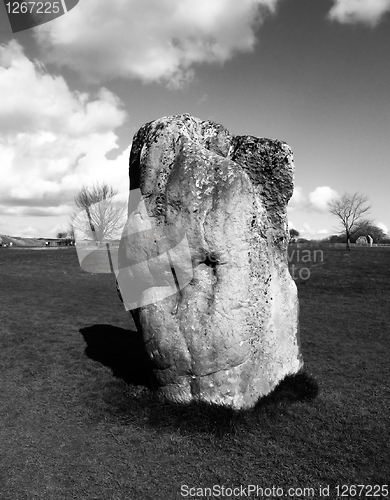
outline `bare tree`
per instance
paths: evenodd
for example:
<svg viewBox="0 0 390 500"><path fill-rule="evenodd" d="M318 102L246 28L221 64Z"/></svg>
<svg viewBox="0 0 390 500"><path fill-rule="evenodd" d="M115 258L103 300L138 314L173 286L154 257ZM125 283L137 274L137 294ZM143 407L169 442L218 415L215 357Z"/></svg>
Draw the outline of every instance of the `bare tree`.
<svg viewBox="0 0 390 500"><path fill-rule="evenodd" d="M83 186L79 193L75 198L75 203L79 210L78 213L72 216L72 225L74 230L88 239L92 239L99 245L106 240L119 239L125 221L127 205L125 201L120 201L116 200L118 192L111 187L106 183L96 184L91 187Z"/></svg>
<svg viewBox="0 0 390 500"><path fill-rule="evenodd" d="M367 227L367 226L372 224L372 222L363 218L370 209L370 205L367 205L368 201L367 197L358 193L351 194L345 193L339 198L334 198L328 202L329 212L338 217L346 236L346 249L350 250L350 240L351 236Z"/></svg>
<svg viewBox="0 0 390 500"><path fill-rule="evenodd" d="M72 242L73 245L75 242L75 236L74 229L72 224L70 224L67 232L68 234L68 236Z"/></svg>
<svg viewBox="0 0 390 500"><path fill-rule="evenodd" d="M68 229L65 231L58 232L56 236L58 238L65 239L67 240L67 244L71 244L71 245L75 243L75 239L74 230L72 225L70 225Z"/></svg>

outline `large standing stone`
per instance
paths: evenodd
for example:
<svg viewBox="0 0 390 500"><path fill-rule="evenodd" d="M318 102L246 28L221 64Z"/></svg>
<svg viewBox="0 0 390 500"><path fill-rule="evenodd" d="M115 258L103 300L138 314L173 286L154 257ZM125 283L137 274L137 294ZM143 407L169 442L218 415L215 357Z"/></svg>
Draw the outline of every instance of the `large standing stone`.
<svg viewBox="0 0 390 500"><path fill-rule="evenodd" d="M142 334L162 396L169 400L183 402L199 400L240 408L252 407L260 397L269 393L286 375L296 373L303 365L299 344L297 288L289 273L287 262L288 235L286 206L293 192L293 157L290 147L284 142L247 136L233 136L223 126L184 114L160 119L143 126L134 137L130 159L130 186L129 217L119 249L119 273L117 277L126 308L130 310L137 327ZM135 192L141 193L143 198L131 197Z"/></svg>
<svg viewBox="0 0 390 500"><path fill-rule="evenodd" d="M366 236L359 236L357 240L356 239L356 244L364 246L367 246L368 244L368 240Z"/></svg>

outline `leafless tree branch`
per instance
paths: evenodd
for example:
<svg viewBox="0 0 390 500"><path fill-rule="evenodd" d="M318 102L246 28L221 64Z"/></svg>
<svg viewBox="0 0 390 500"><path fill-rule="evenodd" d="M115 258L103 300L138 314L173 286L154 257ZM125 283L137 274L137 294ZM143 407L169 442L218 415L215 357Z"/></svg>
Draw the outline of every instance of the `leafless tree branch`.
<svg viewBox="0 0 390 500"><path fill-rule="evenodd" d="M338 218L345 233L347 238L347 249L350 249L350 237L357 232L364 230L365 227L372 225L372 221L363 218L371 208L368 204L368 198L357 192L353 194L344 193L340 198L334 198L328 203L329 211Z"/></svg>
<svg viewBox="0 0 390 500"><path fill-rule="evenodd" d="M79 211L72 216L72 225L74 229L81 233L89 239L94 239L99 245L104 241L120 238L122 229L125 221L127 206L126 202L114 200L117 196L118 192L106 183L96 184L91 187L83 186L75 199L75 203Z"/></svg>

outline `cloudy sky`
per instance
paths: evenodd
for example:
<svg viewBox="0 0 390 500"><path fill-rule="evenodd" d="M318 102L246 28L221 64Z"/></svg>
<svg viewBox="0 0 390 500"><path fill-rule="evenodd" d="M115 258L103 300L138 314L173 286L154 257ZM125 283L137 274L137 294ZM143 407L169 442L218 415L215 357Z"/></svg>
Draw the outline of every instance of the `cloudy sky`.
<svg viewBox="0 0 390 500"><path fill-rule="evenodd" d="M128 189L128 160L132 136L144 123L163 116L187 112L198 118L215 120L237 135L251 135L286 141L293 148L296 170L294 195L289 205L289 221L305 238L325 237L337 231L337 221L326 212L326 201L333 195L358 191L368 196L372 206L370 214L376 224L386 230L390 227L390 0L80 0L78 5L62 17L35 28L13 34L2 2L0 8L0 233L17 236L50 237L67 228L75 194L82 185L106 180L126 196Z"/></svg>

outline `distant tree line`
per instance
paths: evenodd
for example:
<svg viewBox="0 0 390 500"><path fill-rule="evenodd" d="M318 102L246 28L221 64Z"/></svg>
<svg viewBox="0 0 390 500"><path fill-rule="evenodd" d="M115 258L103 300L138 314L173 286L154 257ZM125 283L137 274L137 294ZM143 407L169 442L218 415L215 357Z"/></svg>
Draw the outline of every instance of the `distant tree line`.
<svg viewBox="0 0 390 500"><path fill-rule="evenodd" d="M332 199L328 204L329 212L337 217L340 225L340 232L325 239L316 241L323 243L327 242L332 243L341 243L346 244L346 248L350 250L350 243L354 244L362 236L366 237L371 236L374 244L382 243L385 244L390 244L390 239L382 229L375 225L371 219L365 218L370 209L367 197L359 193L349 194L345 192L342 196ZM303 238L299 238L299 232L295 229L289 229L290 243L304 243L310 241Z"/></svg>
<svg viewBox="0 0 390 500"><path fill-rule="evenodd" d="M357 239L361 236L365 236L370 235L373 239L373 244L381 243L386 244L390 244L390 239L381 229L376 226L370 226L368 232L360 231L352 236L349 243L356 243ZM342 243L347 244L347 239L345 234L335 234L325 239L324 241L328 241L331 243Z"/></svg>
<svg viewBox="0 0 390 500"><path fill-rule="evenodd" d="M329 212L337 217L342 228L340 234L331 236L329 239L330 242L336 242L345 243L347 249L350 249L350 243L356 243L357 239L362 236L366 237L369 235L373 238L373 243L379 243L386 239L386 235L382 229L376 226L371 219L366 218L367 214L371 208L368 204L368 197L356 192L352 194L345 193L340 197L334 198L328 202Z"/></svg>
<svg viewBox="0 0 390 500"><path fill-rule="evenodd" d="M59 232L57 233L56 237L60 239L64 239L66 242L66 244L74 245L75 243L75 238L74 231L72 226L70 226L67 231Z"/></svg>
<svg viewBox="0 0 390 500"><path fill-rule="evenodd" d="M289 230L290 240L292 242L296 242L300 234L296 229L293 228Z"/></svg>

